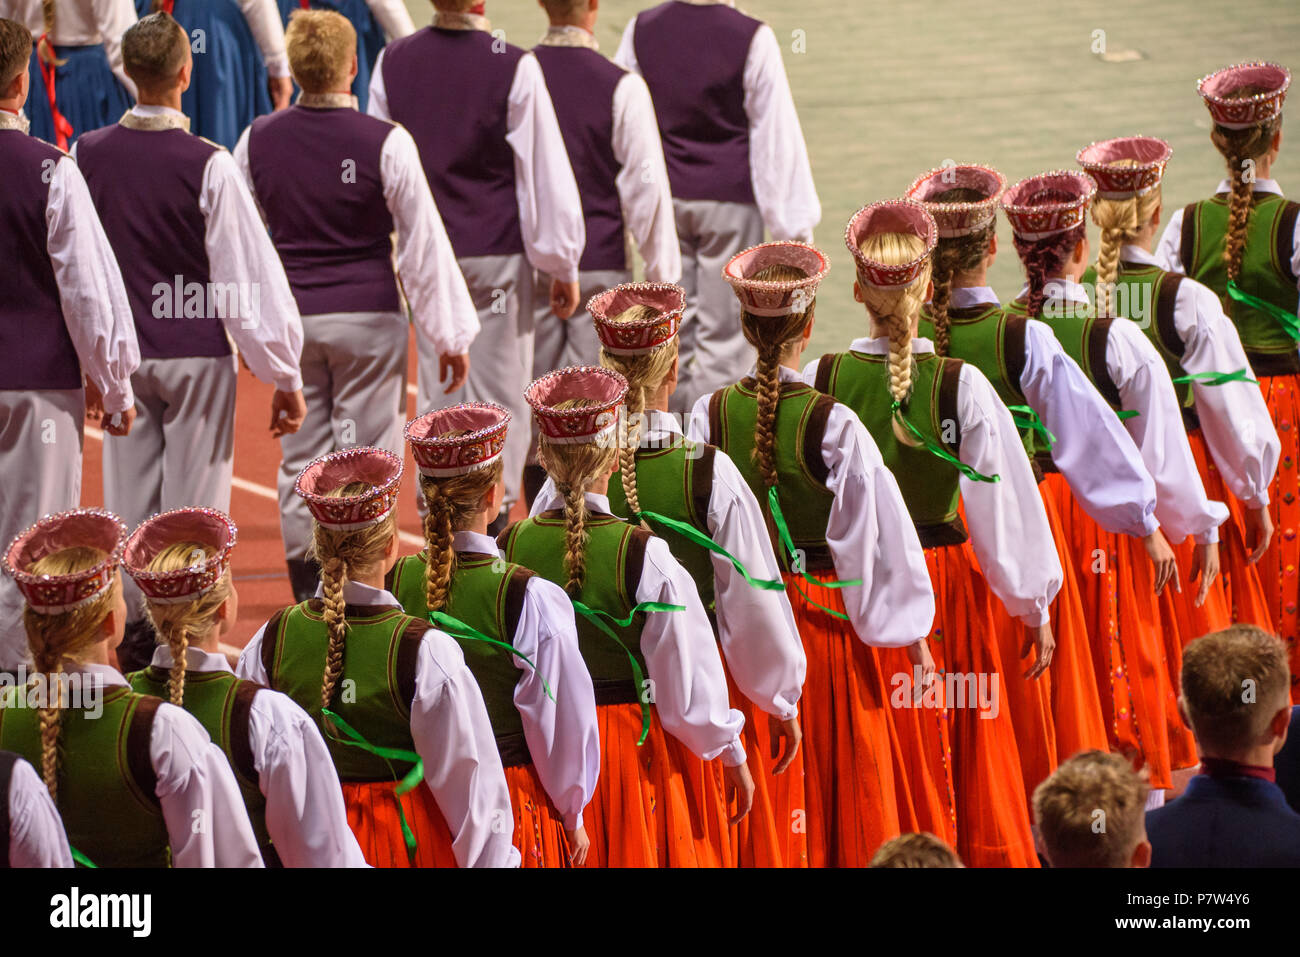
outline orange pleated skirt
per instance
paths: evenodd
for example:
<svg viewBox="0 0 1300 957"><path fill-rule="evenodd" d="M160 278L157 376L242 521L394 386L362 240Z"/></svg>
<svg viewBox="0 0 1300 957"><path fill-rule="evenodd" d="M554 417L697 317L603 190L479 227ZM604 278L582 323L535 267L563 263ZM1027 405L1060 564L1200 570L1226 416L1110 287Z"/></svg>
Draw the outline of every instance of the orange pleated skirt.
<svg viewBox="0 0 1300 957"><path fill-rule="evenodd" d="M596 705L602 767L594 796L584 811L584 822L590 843L587 867L720 867L725 862L726 808L716 796L715 776L701 769L687 777L684 765L701 760L665 733L652 706L650 730L642 746L636 745L642 729L642 714L638 703Z"/></svg>
<svg viewBox="0 0 1300 957"><path fill-rule="evenodd" d="M409 854L404 839L395 791L398 782L345 782L342 786L348 823L356 838L367 863L376 868L441 867L457 867L450 830L430 790L422 783L399 798L407 823L415 837L417 846L413 855Z"/></svg>
<svg viewBox="0 0 1300 957"><path fill-rule="evenodd" d="M1290 662L1292 703L1300 703L1300 616L1296 608L1300 598L1300 537L1300 465L1300 375L1257 377L1280 440L1280 459L1275 478L1269 488L1270 510L1274 526L1274 535L1269 547L1256 566L1275 631L1287 644Z"/></svg>
<svg viewBox="0 0 1300 957"><path fill-rule="evenodd" d="M1047 474L1042 487L1053 496L1069 546L1065 555L1072 561L1092 642L1093 664L1111 749L1124 754L1137 767L1147 767L1153 788L1172 787L1172 770L1195 765L1194 743L1178 717L1175 688L1171 685L1165 638L1167 606L1156 599L1152 567L1139 538L1105 531L1086 514L1059 473Z"/></svg>
<svg viewBox="0 0 1300 957"><path fill-rule="evenodd" d="M520 851L522 868L542 867L549 868L569 867L569 848L561 817L554 810L533 765L531 763L504 768L511 801L514 823L514 845Z"/></svg>

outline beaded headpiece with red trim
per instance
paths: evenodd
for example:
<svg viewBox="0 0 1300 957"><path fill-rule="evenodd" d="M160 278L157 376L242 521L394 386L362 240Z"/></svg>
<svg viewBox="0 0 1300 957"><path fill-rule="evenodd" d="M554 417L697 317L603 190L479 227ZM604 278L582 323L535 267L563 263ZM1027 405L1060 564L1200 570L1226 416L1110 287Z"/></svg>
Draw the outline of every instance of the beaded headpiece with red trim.
<svg viewBox="0 0 1300 957"><path fill-rule="evenodd" d="M4 566L33 612L51 615L67 612L95 601L113 585L128 533L126 527L117 515L103 509L85 508L46 515L13 539L5 553ZM42 557L73 547L88 547L104 552L106 557L92 568L61 575L35 574L27 570Z"/></svg>
<svg viewBox="0 0 1300 957"><path fill-rule="evenodd" d="M404 433L419 471L423 475L436 478L462 475L488 466L501 458L512 413L501 406L486 402L467 402L443 409L431 411L407 423ZM447 433L464 432L454 436Z"/></svg>
<svg viewBox="0 0 1300 957"><path fill-rule="evenodd" d="M160 604L175 604L199 598L217 584L230 568L230 556L237 539L237 528L228 515L215 509L194 507L172 510L155 516L138 526L126 542L122 565L148 600ZM149 571L148 565L161 551L176 543L192 543L210 548L213 554L198 553L190 566L173 571Z"/></svg>
<svg viewBox="0 0 1300 957"><path fill-rule="evenodd" d="M314 460L301 471L294 485L294 492L304 499L315 520L325 527L341 531L354 530L378 523L386 518L395 506L403 470L402 459L389 451L372 447L359 447L329 453ZM337 497L327 494L358 480L374 487L356 495Z"/></svg>
<svg viewBox="0 0 1300 957"><path fill-rule="evenodd" d="M907 287L921 275L932 251L937 244L938 234L935 220L922 204L910 199L891 199L874 203L862 208L850 219L845 232L845 244L854 257L858 280L874 287L891 289ZM924 242L924 252L913 260L897 265L884 263L871 259L861 252L860 245L869 236L889 233L913 234Z"/></svg>
<svg viewBox="0 0 1300 957"><path fill-rule="evenodd" d="M1129 199L1146 194L1160 183L1173 150L1168 143L1158 138L1143 136L1129 136L1092 143L1080 150L1075 158L1096 184L1098 198L1113 200ZM1122 160L1133 160L1135 165L1114 165Z"/></svg>
<svg viewBox="0 0 1300 957"><path fill-rule="evenodd" d="M994 168L977 164L960 164L936 168L918 177L907 190L906 198L921 203L935 220L939 238L944 239L966 236L985 228L995 220L999 197L1006 186L1006 178ZM985 198L971 201L934 200L935 195L957 188L973 189L982 194Z"/></svg>
<svg viewBox="0 0 1300 957"><path fill-rule="evenodd" d="M753 246L738 253L724 267L722 275L740 301L745 312L753 316L769 318L785 316L806 311L814 300L818 286L830 269L829 258L814 246L796 241L776 241ZM756 274L773 265L786 265L796 267L805 273L804 277L787 280L766 280L753 278Z"/></svg>
<svg viewBox="0 0 1300 957"><path fill-rule="evenodd" d="M1233 65L1219 70L1202 78L1197 87L1215 123L1229 129L1244 129L1262 124L1280 115L1291 78L1289 70L1277 64L1260 61ZM1230 94L1246 87L1260 88L1262 92L1239 98L1230 98Z"/></svg>
<svg viewBox="0 0 1300 957"><path fill-rule="evenodd" d="M639 282L618 285L594 296L587 302L587 309L593 320L597 336L606 351L619 355L632 355L648 353L672 340L679 331L685 306L685 291L681 286L669 283ZM657 316L632 322L613 322L612 318L637 305L645 305L657 311Z"/></svg>
<svg viewBox="0 0 1300 957"><path fill-rule="evenodd" d="M1022 180L1007 189L1003 194L1000 204L1017 236L1023 240L1036 241L1070 230L1085 222L1087 210L1096 191L1096 184L1087 174L1076 171L1052 171Z"/></svg>
<svg viewBox="0 0 1300 957"><path fill-rule="evenodd" d="M524 398L532 409L542 435L550 442L556 444L604 444L618 427L621 408L628 390L627 379L614 371L592 366L579 366L551 372L529 384ZM580 408L558 409L555 405L573 398L594 399L596 404Z"/></svg>

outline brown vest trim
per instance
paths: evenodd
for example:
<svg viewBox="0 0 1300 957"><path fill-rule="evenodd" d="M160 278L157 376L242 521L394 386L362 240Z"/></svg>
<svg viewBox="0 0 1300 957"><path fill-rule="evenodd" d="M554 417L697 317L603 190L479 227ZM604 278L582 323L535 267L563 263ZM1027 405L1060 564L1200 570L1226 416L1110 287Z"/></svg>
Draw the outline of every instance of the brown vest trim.
<svg viewBox="0 0 1300 957"><path fill-rule="evenodd" d="M629 606L637 603L636 597L642 575L647 545L654 534L644 529L633 527L625 557L624 582L623 586L625 597Z"/></svg>
<svg viewBox="0 0 1300 957"><path fill-rule="evenodd" d="M10 829L10 789L12 775L18 759L18 755L5 751L0 751L0 869L6 869L10 868L9 857Z"/></svg>
<svg viewBox="0 0 1300 957"><path fill-rule="evenodd" d="M412 619L406 623L398 640L395 665L395 678L401 703L405 707L408 718L416 690L416 675L419 649L424 635L430 626L419 619Z"/></svg>
<svg viewBox="0 0 1300 957"><path fill-rule="evenodd" d="M161 812L161 806L156 794L157 778L150 754L150 747L154 722L158 707L163 703L162 699L149 696L141 696L135 706L127 733L127 760L129 772L138 789L148 802Z"/></svg>
<svg viewBox="0 0 1300 957"><path fill-rule="evenodd" d="M829 477L829 470L824 461L822 453L822 445L830 412L836 404L836 400L830 395L821 395L815 401L805 426L804 441L802 456L809 475L824 487Z"/></svg>
<svg viewBox="0 0 1300 957"><path fill-rule="evenodd" d="M1006 320L1003 347L1003 359L1010 382L1020 396L1024 397L1021 382L1026 363L1026 342L1028 317L1009 314Z"/></svg>
<svg viewBox="0 0 1300 957"><path fill-rule="evenodd" d="M503 735L499 735L495 738L502 765L505 768L529 765L533 763L526 739L522 731Z"/></svg>
<svg viewBox="0 0 1300 957"><path fill-rule="evenodd" d="M717 442L722 433L722 402L725 389L719 389L710 396L708 410L710 434L710 442Z"/></svg>
<svg viewBox="0 0 1300 957"><path fill-rule="evenodd" d="M1122 400L1118 388L1111 377L1106 364L1106 354L1110 327L1113 321L1111 318L1099 318L1094 320L1086 347L1088 353L1089 365L1094 378L1094 383L1104 398L1116 409L1122 408Z"/></svg>
<svg viewBox="0 0 1300 957"><path fill-rule="evenodd" d="M1182 264L1184 273L1191 275L1193 271L1197 232L1195 223L1198 203L1191 203L1184 207L1181 225L1180 248L1180 260Z"/></svg>
<svg viewBox="0 0 1300 957"><path fill-rule="evenodd" d="M270 686L274 688L276 671L275 667L280 628L286 609L281 609L276 611L264 627L260 652L265 675Z"/></svg>
<svg viewBox="0 0 1300 957"><path fill-rule="evenodd" d="M344 612L346 618L377 618L401 613L401 608L390 605L360 605L345 603ZM313 615L324 616L324 603L322 599L313 597L306 602L307 608Z"/></svg>
<svg viewBox="0 0 1300 957"><path fill-rule="evenodd" d="M629 679L593 679L593 686L596 705L640 704L640 700L633 682Z"/></svg>
<svg viewBox="0 0 1300 957"><path fill-rule="evenodd" d="M703 532L708 532L708 516L714 481L714 465L718 449L715 445L701 443L696 446L700 451L700 455L691 468L692 487L689 491L689 506L692 512L692 523Z"/></svg>
<svg viewBox="0 0 1300 957"><path fill-rule="evenodd" d="M520 522L516 522L509 525L499 533L496 539L498 547L505 553L513 537L518 530Z"/></svg>
<svg viewBox="0 0 1300 957"><path fill-rule="evenodd" d="M1276 236L1276 245L1275 254L1278 265L1293 286L1297 284L1297 278L1292 269L1292 258L1297 217L1300 212L1300 204L1288 200L1278 221Z"/></svg>
<svg viewBox="0 0 1300 957"><path fill-rule="evenodd" d="M921 545L924 549L945 547L963 544L968 538L968 534L960 515L950 522L942 523L934 525L916 526Z"/></svg>
<svg viewBox="0 0 1300 957"><path fill-rule="evenodd" d="M512 569L506 589L505 623L508 633L502 636L502 640L512 644L515 636L525 600L528 581L534 576L534 572L520 566Z"/></svg>
<svg viewBox="0 0 1300 957"><path fill-rule="evenodd" d="M943 358L938 401L938 407L940 418L940 440L943 441L943 434L946 430L946 423L951 422L954 427L954 439L950 442L944 442L955 455L959 453L961 440L958 395L960 387L959 379L963 361L955 358Z"/></svg>
<svg viewBox="0 0 1300 957"><path fill-rule="evenodd" d="M384 589L390 593L394 593L394 586L398 565L396 562L390 570L385 574L384 583Z"/></svg>
<svg viewBox="0 0 1300 957"><path fill-rule="evenodd" d="M819 361L815 377L815 388L824 393L830 394L830 380L837 358L835 354L824 354Z"/></svg>
<svg viewBox="0 0 1300 957"><path fill-rule="evenodd" d="M1032 457L1032 461L1037 470L1044 475L1060 472L1049 452L1038 452ZM1041 483L1042 479L1041 477L1037 480Z"/></svg>
<svg viewBox="0 0 1300 957"><path fill-rule="evenodd" d="M804 552L804 567L807 572L835 571L835 567L832 555L828 545L812 545L804 544L797 547Z"/></svg>
<svg viewBox="0 0 1300 957"><path fill-rule="evenodd" d="M1179 335L1175 323L1176 299L1178 291L1184 277L1173 273L1167 273L1161 282L1156 304L1156 314L1157 330L1164 348L1181 361L1185 353L1185 344Z"/></svg>
<svg viewBox="0 0 1300 957"><path fill-rule="evenodd" d="M1265 377L1300 374L1300 357L1295 350L1284 353L1261 353L1245 350L1253 372L1256 377Z"/></svg>
<svg viewBox="0 0 1300 957"><path fill-rule="evenodd" d="M260 777L255 765L250 732L250 718L254 697L263 687L254 682L241 680L236 687L230 722L230 742L231 762L236 772L244 778L246 783L253 787L260 787Z"/></svg>

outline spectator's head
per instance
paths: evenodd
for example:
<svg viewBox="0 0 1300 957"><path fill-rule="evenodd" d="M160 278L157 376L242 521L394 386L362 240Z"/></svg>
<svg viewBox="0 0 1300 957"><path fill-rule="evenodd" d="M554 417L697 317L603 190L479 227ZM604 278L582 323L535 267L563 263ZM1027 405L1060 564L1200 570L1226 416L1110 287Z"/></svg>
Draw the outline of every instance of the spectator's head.
<svg viewBox="0 0 1300 957"><path fill-rule="evenodd" d="M163 99L185 90L189 85L192 68L192 59L188 35L178 22L165 12L156 12L140 19L123 34L122 41L123 66L127 74L136 85L141 102Z"/></svg>
<svg viewBox="0 0 1300 957"><path fill-rule="evenodd" d="M29 85L28 66L33 46L32 35L26 26L13 20L0 18L0 103L8 104L8 109L19 110L26 101Z"/></svg>
<svg viewBox="0 0 1300 957"><path fill-rule="evenodd" d="M347 18L333 10L293 10L285 33L286 47L292 76L304 93L317 94L348 91L357 72L357 36L354 28Z"/></svg>
<svg viewBox="0 0 1300 957"><path fill-rule="evenodd" d="M1272 767L1273 757L1285 741L1290 716L1289 697L1290 674L1285 646L1276 636L1244 623L1192 641L1184 651L1181 678L1180 711L1195 734L1201 756Z"/></svg>
<svg viewBox="0 0 1300 957"><path fill-rule="evenodd" d="M1042 852L1053 868L1110 868L1145 867L1149 865L1151 848L1147 840L1144 821L1148 787L1143 775L1136 772L1122 756L1094 750L1080 753L1061 764L1054 773L1035 789L1032 804Z"/></svg>
<svg viewBox="0 0 1300 957"><path fill-rule="evenodd" d="M600 0L538 0L539 5L545 10L553 26L571 25L581 27L589 31L593 30Z"/></svg>
<svg viewBox="0 0 1300 957"><path fill-rule="evenodd" d="M903 834L882 844L868 866L872 868L960 868L964 867L958 856L947 844L930 832Z"/></svg>

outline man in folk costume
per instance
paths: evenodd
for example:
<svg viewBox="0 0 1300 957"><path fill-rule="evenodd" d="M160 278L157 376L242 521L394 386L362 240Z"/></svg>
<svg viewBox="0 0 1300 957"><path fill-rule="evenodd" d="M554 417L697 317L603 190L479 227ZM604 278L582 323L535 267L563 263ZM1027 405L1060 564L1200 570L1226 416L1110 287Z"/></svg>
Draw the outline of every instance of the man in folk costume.
<svg viewBox="0 0 1300 957"><path fill-rule="evenodd" d="M599 0L538 0L549 16L550 28L533 51L542 69L581 195L587 241L578 269L582 301L633 278L626 238L630 232L644 260L646 281L674 283L681 277L681 262L662 147L652 101L644 80L600 56L594 32ZM598 364L599 341L587 322L558 322L548 316L544 290L552 278L539 272L535 295L536 333L532 373L536 378L556 368ZM529 458L526 493L543 480L545 472Z"/></svg>
<svg viewBox="0 0 1300 957"><path fill-rule="evenodd" d="M235 163L225 149L188 132L188 118L179 110L181 94L189 82L192 60L184 31L168 14L158 13L139 21L123 38L124 61L140 90L140 102L116 125L82 137L75 153L118 259L132 264L127 290L143 357L133 381L140 407L140 423L129 438L104 443L104 497L107 505L133 525L160 511L198 504L228 512L233 470L234 414L237 369L230 343L232 339L254 376L275 386L271 407L271 437L296 432L306 415L299 361L302 345L302 325L283 269ZM128 638L118 655L124 667L144 667L153 650L134 585L128 585Z"/></svg>
<svg viewBox="0 0 1300 957"><path fill-rule="evenodd" d="M462 386L479 321L428 185L414 140L402 126L359 113L349 89L357 64L355 31L341 14L323 11L296 11L286 34L294 76L303 92L293 108L256 120L238 142L233 155L258 201L284 263L304 324L303 374L308 413L304 430L285 438L278 480L282 529L292 588L299 601L314 595L320 567L307 559L312 527L307 505L293 492L295 478L310 461L338 448L375 445L400 454L406 401L408 328L393 264L392 232L397 232L396 267L424 349L443 357L455 368L451 388Z"/></svg>
<svg viewBox="0 0 1300 957"><path fill-rule="evenodd" d="M456 390L451 401L494 401L522 420L528 412L521 397L531 377L534 345L533 268L552 276L551 308L558 320L567 320L579 306L579 264L585 241L582 205L553 105L536 57L490 33L482 5L465 0L435 0L435 24L388 46L378 58L370 86L369 114L403 124L415 139L431 187L484 330L470 349L472 364L464 391ZM523 429L509 433L504 453L504 516L518 497L530 436ZM436 386L447 370L447 362L420 345L418 409L429 409L443 403Z"/></svg>
<svg viewBox="0 0 1300 957"><path fill-rule="evenodd" d="M0 471L11 479L0 485L0 540L7 542L44 514L75 507L80 499L83 413L91 411L93 420L115 435L126 435L136 415L130 377L140 360L128 299L116 261L77 165L65 153L29 135L22 110L31 86L27 65L33 48L27 25L0 18L0 196L0 256L8 266L0 275ZM9 578L0 577L0 670L15 670L28 656L22 620L22 596ZM90 406L83 390L83 375L92 383Z"/></svg>
<svg viewBox="0 0 1300 957"><path fill-rule="evenodd" d="M643 75L651 91L663 141L683 262L682 284L693 309L682 326L680 384L673 400L673 411L684 412L699 397L741 379L751 363L750 351L735 320L735 302L720 272L735 253L761 242L765 226L775 240L811 241L821 213L807 152L775 34L769 26L734 9L731 0L671 0L638 15L626 28L614 62Z"/></svg>

